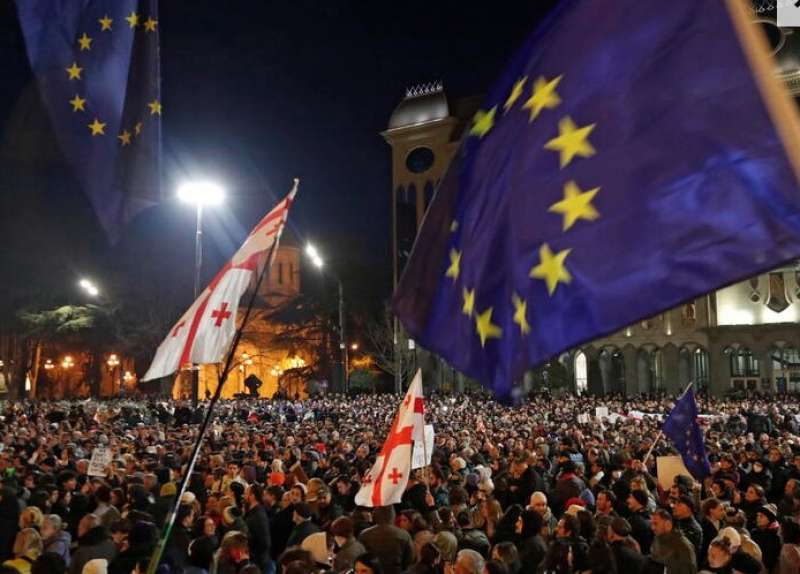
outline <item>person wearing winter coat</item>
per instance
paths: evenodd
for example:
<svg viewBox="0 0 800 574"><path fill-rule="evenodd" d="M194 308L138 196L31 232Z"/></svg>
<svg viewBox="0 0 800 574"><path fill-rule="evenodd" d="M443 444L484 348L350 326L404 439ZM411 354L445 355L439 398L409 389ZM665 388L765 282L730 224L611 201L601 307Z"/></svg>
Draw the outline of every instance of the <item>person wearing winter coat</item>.
<svg viewBox="0 0 800 574"><path fill-rule="evenodd" d="M118 551L107 529L100 524L100 520L95 514L87 514L80 521L78 525L78 548L73 552L69 570L69 574L81 574L86 563L94 559L106 559L110 564L116 556Z"/></svg>
<svg viewBox="0 0 800 574"><path fill-rule="evenodd" d="M18 531L18 523L20 512L20 506L15 493L11 488L5 486L0 489L0 561L4 561L10 559L13 555L12 551L16 534Z"/></svg>
<svg viewBox="0 0 800 574"><path fill-rule="evenodd" d="M681 532L674 527L673 517L665 509L658 509L653 514L651 520L651 526L655 536L651 550L651 559L665 567L664 574L697 574L697 564L693 545Z"/></svg>
<svg viewBox="0 0 800 574"><path fill-rule="evenodd" d="M777 564L781 549L782 544L777 517L777 510L774 504L766 504L756 511L756 529L752 531L752 537L754 542L758 545L762 552L762 559L768 573L771 573Z"/></svg>
<svg viewBox="0 0 800 574"><path fill-rule="evenodd" d="M63 529L63 522L60 516L56 514L45 515L43 520L41 532L43 540L44 552L54 553L60 556L68 567L70 563L70 555L71 535L67 531Z"/></svg>
<svg viewBox="0 0 800 574"><path fill-rule="evenodd" d="M517 547L519 551L519 561L521 565L520 572L537 572L547 552L547 546L541 536L542 524L542 518L540 514L533 510L529 509L524 511L517 520L516 529L518 542Z"/></svg>

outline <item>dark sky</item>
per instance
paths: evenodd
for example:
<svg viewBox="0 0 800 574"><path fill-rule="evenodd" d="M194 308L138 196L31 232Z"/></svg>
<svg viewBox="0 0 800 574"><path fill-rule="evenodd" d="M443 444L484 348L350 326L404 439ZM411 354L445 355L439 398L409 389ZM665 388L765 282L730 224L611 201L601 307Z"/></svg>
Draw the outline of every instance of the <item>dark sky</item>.
<svg viewBox="0 0 800 574"><path fill-rule="evenodd" d="M390 150L379 134L408 85L441 79L450 97L483 93L551 2L518 2L477 5L454 1L358 2L296 1L292 2L172 0L160 2L164 155L163 205L143 218L157 223L140 225L137 234L146 229L148 244L161 242L166 248L155 256L173 259L171 269L191 272L193 213L174 199L176 181L203 174L223 182L230 197L225 207L209 215L208 251L211 262L229 256L248 229L286 192L294 175L301 177L300 193L292 219L298 235L328 241L322 248L343 259L355 259L386 282L389 275ZM0 47L4 69L0 101L0 133L7 141L12 120L19 120L21 98L29 94L32 81L11 1L3 0L0 10ZM81 200L54 197L62 230L81 218ZM97 230L82 230L81 237L97 253L109 253ZM59 239L59 248L69 253L72 233ZM0 218L26 216L5 211Z"/></svg>

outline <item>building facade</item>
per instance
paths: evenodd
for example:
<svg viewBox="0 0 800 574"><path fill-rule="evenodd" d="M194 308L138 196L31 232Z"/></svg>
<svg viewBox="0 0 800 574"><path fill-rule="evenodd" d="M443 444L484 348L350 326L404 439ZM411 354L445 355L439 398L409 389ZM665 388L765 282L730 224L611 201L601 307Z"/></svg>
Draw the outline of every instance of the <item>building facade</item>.
<svg viewBox="0 0 800 574"><path fill-rule="evenodd" d="M594 394L660 392L678 393L690 382L719 396L735 389L768 392L800 392L800 266L791 264L711 293L554 358L563 365L575 390ZM395 285L409 255L417 232L434 192L460 142L464 130L480 103L480 99L450 101L439 83L410 89L391 115L388 128L381 134L392 150L392 226L393 272ZM773 14L754 2L754 21L766 31L774 54L776 73L795 97L800 96L800 35L778 29ZM463 379L450 388L463 389Z"/></svg>

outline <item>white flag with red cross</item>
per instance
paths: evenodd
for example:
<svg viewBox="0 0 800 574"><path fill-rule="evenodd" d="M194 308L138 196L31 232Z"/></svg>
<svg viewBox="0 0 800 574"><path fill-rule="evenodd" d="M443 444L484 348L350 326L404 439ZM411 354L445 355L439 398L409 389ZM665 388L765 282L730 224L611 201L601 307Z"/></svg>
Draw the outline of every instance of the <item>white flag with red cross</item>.
<svg viewBox="0 0 800 574"><path fill-rule="evenodd" d="M421 437L424 431L424 407L421 371L418 370L397 413L385 442L372 468L363 479L361 487L355 498L356 505L367 507L378 507L399 503L407 485L412 465L412 443L415 437Z"/></svg>
<svg viewBox="0 0 800 574"><path fill-rule="evenodd" d="M191 306L173 326L159 347L148 371L141 380L145 381L169 375L190 364L218 363L223 361L236 332L236 322L239 300L262 265L271 265L272 261L265 260L271 253L273 258L292 203L297 190L297 179L294 186L286 197L255 226L242 246L224 266Z"/></svg>

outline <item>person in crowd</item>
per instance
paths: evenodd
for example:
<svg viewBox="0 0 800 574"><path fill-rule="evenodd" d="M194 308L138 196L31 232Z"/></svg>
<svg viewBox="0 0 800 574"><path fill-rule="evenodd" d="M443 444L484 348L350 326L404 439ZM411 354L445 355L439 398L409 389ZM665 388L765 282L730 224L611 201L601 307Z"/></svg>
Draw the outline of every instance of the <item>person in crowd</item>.
<svg viewBox="0 0 800 574"><path fill-rule="evenodd" d="M756 528L752 532L752 539L758 545L761 550L764 564L768 573L771 573L777 564L781 549L782 543L780 535L780 526L777 519L777 507L773 504L765 504L756 511Z"/></svg>
<svg viewBox="0 0 800 574"><path fill-rule="evenodd" d="M359 536L359 540L371 555L376 556L381 565L382 573L387 574L399 574L403 572L413 563L414 546L410 535L406 531L394 526L395 513L392 506L374 508L373 516L376 525L363 531Z"/></svg>
<svg viewBox="0 0 800 574"><path fill-rule="evenodd" d="M651 516L647 508L649 501L648 495L643 490L633 490L629 496L627 502L629 513L628 520L631 527L631 536L636 540L643 554L649 554L654 535L650 525Z"/></svg>
<svg viewBox="0 0 800 574"><path fill-rule="evenodd" d="M368 552L356 557L354 564L354 574L384 574L380 560L374 555L373 555Z"/></svg>
<svg viewBox="0 0 800 574"><path fill-rule="evenodd" d="M652 559L656 562L663 565L665 574L695 574L697 570L697 562L693 545L675 525L673 516L666 510L662 508L655 511L652 516L651 521L652 530L655 535L652 545Z"/></svg>
<svg viewBox="0 0 800 574"><path fill-rule="evenodd" d="M108 530L102 526L99 518L93 514L85 514L79 523L77 533L77 546L70 559L69 574L81 574L85 565L91 560L98 559L103 559L110 563L116 557L118 550L112 539Z"/></svg>
<svg viewBox="0 0 800 574"><path fill-rule="evenodd" d="M703 531L701 525L695 518L694 499L689 495L680 495L673 505L672 512L674 528L681 532L692 545L694 549L695 558L698 559L702 556L703 546Z"/></svg>
<svg viewBox="0 0 800 574"><path fill-rule="evenodd" d="M41 531L44 553L52 553L61 557L64 562L65 566L69 566L70 556L71 537L69 533L62 528L63 522L60 516L54 514L44 515Z"/></svg>
<svg viewBox="0 0 800 574"><path fill-rule="evenodd" d="M463 549L458 552L453 570L454 574L483 574L485 562L484 558L476 551L469 549Z"/></svg>
<svg viewBox="0 0 800 574"><path fill-rule="evenodd" d="M547 547L541 535L542 529L542 515L535 510L527 509L518 517L516 533L518 542L517 546L521 568L522 572L534 572L538 570L547 552Z"/></svg>
<svg viewBox="0 0 800 574"><path fill-rule="evenodd" d="M32 565L39 557L42 553L43 549L42 539L38 531L32 528L26 528L18 532L15 539L13 547L13 558L3 562L3 566L13 569L19 574L30 574Z"/></svg>
<svg viewBox="0 0 800 574"><path fill-rule="evenodd" d="M791 574L800 572L800 520L793 518L785 518L781 525L781 533L783 544L776 569L774 574Z"/></svg>
<svg viewBox="0 0 800 574"><path fill-rule="evenodd" d="M244 518L249 536L250 548L250 557L254 564L260 568L262 572L266 572L271 562L270 553L270 525L266 510L262 504L263 495L262 486L254 482L247 487L244 501L246 509Z"/></svg>

